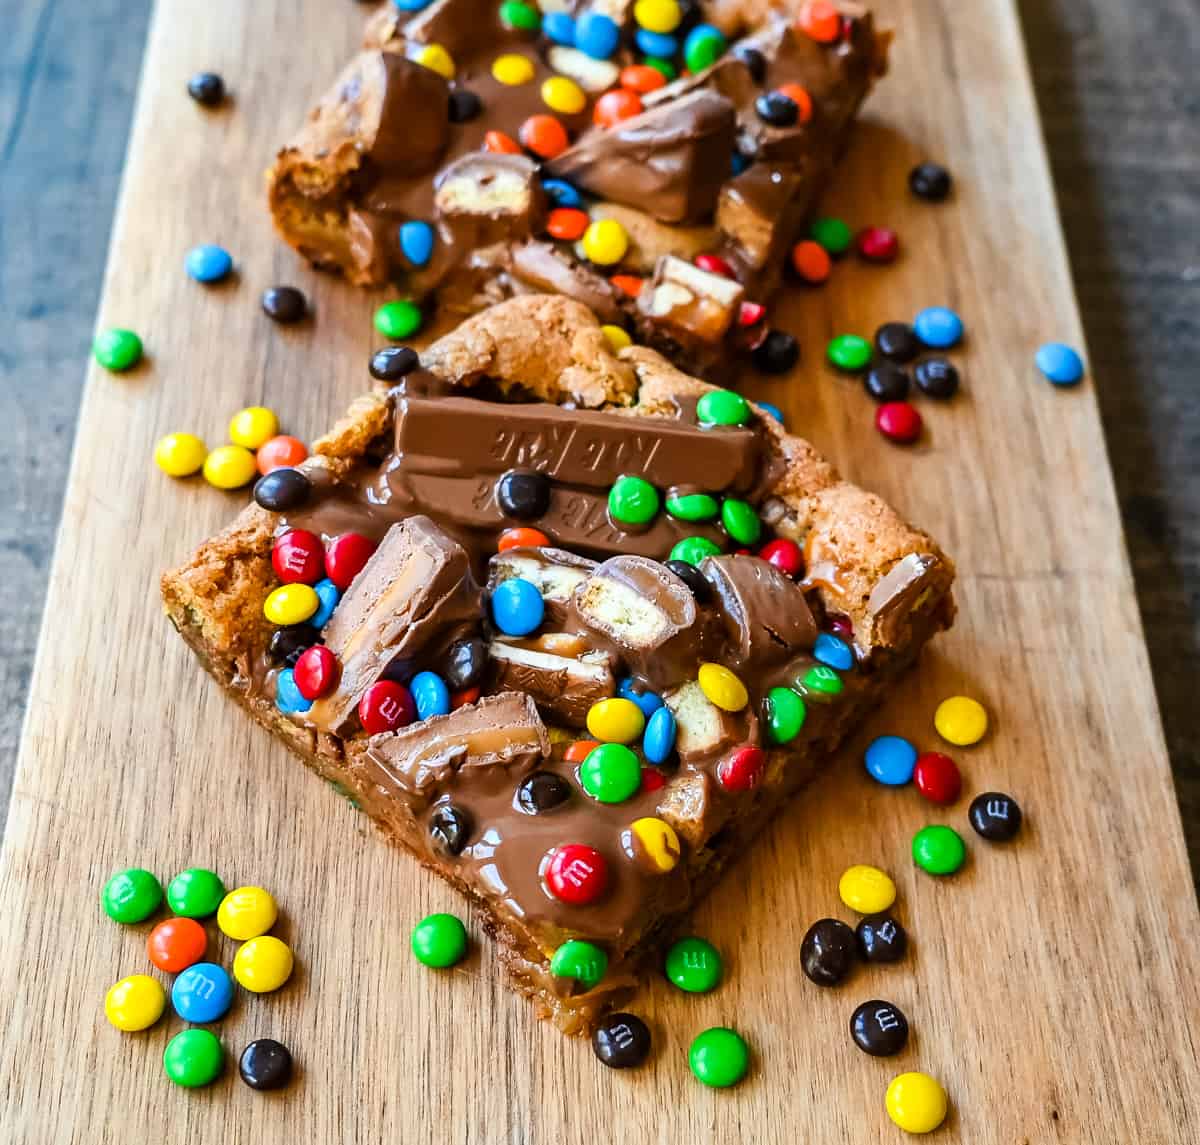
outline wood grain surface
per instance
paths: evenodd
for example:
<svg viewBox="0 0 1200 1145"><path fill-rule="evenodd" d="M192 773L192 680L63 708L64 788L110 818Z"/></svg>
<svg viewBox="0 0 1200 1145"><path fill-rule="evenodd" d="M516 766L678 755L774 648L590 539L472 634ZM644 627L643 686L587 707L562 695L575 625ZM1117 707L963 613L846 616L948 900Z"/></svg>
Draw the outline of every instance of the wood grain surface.
<svg viewBox="0 0 1200 1145"><path fill-rule="evenodd" d="M1014 11L1006 0L964 5L900 0L883 5L905 36L830 200L852 222L898 217L909 253L888 272L847 264L804 310L805 369L762 390L847 471L932 530L960 562L962 619L873 725L933 747L932 708L951 690L978 694L994 712L991 737L960 756L970 789L1009 789L1027 808L1029 829L1013 848L990 848L967 833L972 859L956 879L935 883L907 860L911 833L935 818L963 827L965 803L936 816L914 795L873 786L848 750L844 766L803 795L698 913L695 925L726 953L730 980L710 997L682 998L654 981L638 1004L656 1030L657 1057L635 1076L604 1071L583 1044L562 1039L505 990L483 941L463 970L436 976L408 956L407 928L428 909L458 909L454 896L374 839L364 820L243 718L200 673L160 616L155 573L234 512L238 500L199 485L179 487L145 465L156 436L183 427L219 441L229 412L252 401L273 405L297 433L317 433L364 383L374 300L307 272L272 242L262 216L259 171L278 139L348 53L358 29L318 1L161 0L154 19L99 323L134 325L147 336L149 362L122 379L94 371L88 382L0 867L0 1021L10 1050L0 1064L0 1126L11 1141L408 1142L738 1141L887 1142L901 1138L881 1107L887 1080L901 1069L923 1068L945 1080L954 1110L939 1139L971 1142L1187 1142L1200 1132L1195 1018L1200 931L1092 387L1058 393L1032 376L1031 349L1047 337L1082 341ZM261 881L277 893L300 970L279 997L242 998L219 1032L234 1055L251 1036L277 1036L295 1049L302 1073L290 1090L264 1098L228 1076L203 1093L172 1089L158 1060L177 1019L135 1037L109 1029L99 1011L104 989L120 975L145 970L144 928L120 929L101 916L95 896L110 871L136 862L167 876L188 864L212 864L230 883ZM865 397L821 368L815 351L833 331L861 330L938 301L959 307L969 323L967 394L947 408L924 407L930 432L920 449L903 453L878 442ZM798 972L797 945L810 920L837 913L836 876L852 861L874 861L894 871L915 950L902 965L861 972L841 990L817 991ZM703 1091L685 1071L689 1039L711 1024L736 1024L755 1049L753 1076L730 1093ZM866 1059L845 1033L851 1009L866 997L888 997L907 1012L915 1037L899 1060ZM937 209L900 201L906 169L923 154L951 157L961 184L954 204ZM204 238L237 252L240 280L216 291L201 291L178 270L185 249ZM303 286L317 303L311 324L285 332L257 312L258 290L284 280ZM234 106L207 116L181 95L182 78L210 66L234 80Z"/></svg>

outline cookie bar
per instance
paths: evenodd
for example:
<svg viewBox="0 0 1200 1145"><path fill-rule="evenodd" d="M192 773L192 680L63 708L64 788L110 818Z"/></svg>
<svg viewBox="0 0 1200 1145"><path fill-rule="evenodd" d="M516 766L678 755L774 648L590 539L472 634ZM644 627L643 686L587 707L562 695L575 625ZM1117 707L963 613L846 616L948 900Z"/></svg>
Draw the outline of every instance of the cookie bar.
<svg viewBox="0 0 1200 1145"><path fill-rule="evenodd" d="M204 665L251 715L366 811L387 836L473 901L517 989L566 1032L581 1033L635 987L637 975L730 860L748 848L783 801L818 770L934 634L953 621L953 565L929 536L906 525L880 498L846 483L809 445L737 395L688 377L645 346L611 352L592 313L563 296L525 296L486 310L431 346L396 387L361 398L289 480L286 506L261 483L253 505L161 580L167 615ZM320 562L279 560L298 545L314 550L343 589L332 613L278 628L263 607L288 579L293 608L314 580L329 611ZM595 974L580 975L554 956L569 941L585 943ZM342 554L358 547L361 568L347 568Z"/></svg>
<svg viewBox="0 0 1200 1145"><path fill-rule="evenodd" d="M715 373L765 332L742 327L743 300L764 302L778 282L786 255L842 149L856 112L885 63L888 37L876 31L870 13L855 4L804 3L793 8L715 1L684 7L684 23L666 41L680 48L700 37L714 61L668 83L653 66L621 71L644 54L645 30L635 26L632 4L597 3L568 15L554 6L557 25L526 4L533 28L509 27L496 0L436 0L415 13L387 4L370 20L365 43L267 173L270 207L278 233L309 261L367 287L393 283L404 295L466 314L520 293L555 292L570 296L696 371ZM569 29L600 26L612 32L607 55L579 30L580 47L564 43L563 20ZM584 228L601 220L617 230L593 245ZM813 24L813 9L833 20L833 29ZM604 101L620 93L617 116ZM553 147L539 141L539 130L555 137Z"/></svg>

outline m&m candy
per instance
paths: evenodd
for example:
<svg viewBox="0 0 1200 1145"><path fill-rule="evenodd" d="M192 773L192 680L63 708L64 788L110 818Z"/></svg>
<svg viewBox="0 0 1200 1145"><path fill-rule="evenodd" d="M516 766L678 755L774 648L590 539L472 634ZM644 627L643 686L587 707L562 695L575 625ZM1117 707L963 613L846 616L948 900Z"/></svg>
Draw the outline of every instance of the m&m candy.
<svg viewBox="0 0 1200 1145"><path fill-rule="evenodd" d="M447 968L456 964L465 957L468 943L466 929L460 919L448 913L435 913L425 917L414 927L410 941L411 950L419 962L431 968Z"/></svg>
<svg viewBox="0 0 1200 1145"><path fill-rule="evenodd" d="M211 451L205 460L203 466L203 475L210 484L219 489L232 490L244 487L258 476L254 455L248 448L235 444L221 446Z"/></svg>
<svg viewBox="0 0 1200 1145"><path fill-rule="evenodd" d="M152 1026L161 1016L165 1008L166 996L163 986L154 978L140 973L120 979L107 991L104 1003L105 1014L110 1023L118 1029L127 1032L136 1032Z"/></svg>
<svg viewBox="0 0 1200 1145"><path fill-rule="evenodd" d="M892 401L881 404L876 411L875 418L876 427L884 437L901 444L910 444L920 437L923 426L923 421L918 411L908 401Z"/></svg>
<svg viewBox="0 0 1200 1145"><path fill-rule="evenodd" d="M580 783L585 792L601 803L620 803L630 798L638 790L641 780L641 767L635 754L627 747L620 743L602 743L589 752L580 767L579 773Z"/></svg>
<svg viewBox="0 0 1200 1145"><path fill-rule="evenodd" d="M541 16L537 7L522 0L504 0L499 9L500 20L504 27L511 30L524 31L536 31L541 23Z"/></svg>
<svg viewBox="0 0 1200 1145"><path fill-rule="evenodd" d="M739 498L725 497L721 505L721 523L728 535L740 545L748 546L757 543L761 536L762 524L757 512L750 503Z"/></svg>
<svg viewBox="0 0 1200 1145"><path fill-rule="evenodd" d="M555 208L549 213L546 223L546 231L554 239L573 242L582 237L590 222L588 215L584 211L574 208Z"/></svg>
<svg viewBox="0 0 1200 1145"><path fill-rule="evenodd" d="M531 527L515 527L505 530L500 536L497 543L497 551L503 552L513 548L522 547L544 547L549 545L549 539L546 534L539 530Z"/></svg>
<svg viewBox="0 0 1200 1145"><path fill-rule="evenodd" d="M203 926L192 918L178 918L165 919L154 927L147 940L147 950L150 961L161 970L176 973L201 960L207 948L207 935Z"/></svg>
<svg viewBox="0 0 1200 1145"><path fill-rule="evenodd" d="M593 122L598 126L607 128L612 127L623 120L631 118L641 113L643 109L641 98L636 92L625 88L616 88L607 92L598 99L593 108Z"/></svg>
<svg viewBox="0 0 1200 1145"><path fill-rule="evenodd" d="M1012 839L1020 830L1023 818L1021 808L1011 796L995 791L980 794L971 803L968 814L969 820L974 830L982 837L993 842L1005 842Z"/></svg>
<svg viewBox="0 0 1200 1145"><path fill-rule="evenodd" d="M885 1104L888 1115L897 1126L909 1133L920 1134L932 1132L942 1124L948 1112L948 1099L944 1088L931 1076L918 1072L907 1072L893 1079L886 1091Z"/></svg>
<svg viewBox="0 0 1200 1145"><path fill-rule="evenodd" d="M656 68L646 64L625 66L619 74L619 84L625 89L636 92L640 95L645 95L664 86L667 81L662 72Z"/></svg>
<svg viewBox="0 0 1200 1145"><path fill-rule="evenodd" d="M869 865L858 864L850 867L844 872L839 881L839 896L845 905L860 914L868 915L881 913L891 907L896 897L896 885L884 871Z"/></svg>
<svg viewBox="0 0 1200 1145"><path fill-rule="evenodd" d="M275 700L277 709L285 715L302 714L311 709L313 701L306 699L301 693L295 681L293 667L287 667L279 672L275 680Z"/></svg>
<svg viewBox="0 0 1200 1145"><path fill-rule="evenodd" d="M798 26L811 38L821 43L833 43L841 33L841 16L836 6L828 0L809 0L800 9L797 20Z"/></svg>
<svg viewBox="0 0 1200 1145"><path fill-rule="evenodd" d="M320 538L309 530L291 529L277 537L272 548L271 561L276 576L285 584L298 583L312 585L325 574L325 552Z"/></svg>
<svg viewBox="0 0 1200 1145"><path fill-rule="evenodd" d="M586 991L598 985L605 975L608 964L607 955L603 949L591 942L576 939L569 940L558 947L551 960L551 973L558 977L570 978L578 982Z"/></svg>
<svg viewBox="0 0 1200 1145"><path fill-rule="evenodd" d="M560 179L547 178L542 180L542 187L551 202L558 207L580 208L582 204L582 199L577 190L568 183Z"/></svg>
<svg viewBox="0 0 1200 1145"><path fill-rule="evenodd" d="M613 353L617 353L633 344L633 339L626 330L619 326L612 324L605 324L600 328Z"/></svg>
<svg viewBox="0 0 1200 1145"><path fill-rule="evenodd" d="M644 869L656 874L669 872L678 865L682 852L681 843L673 827L664 820L654 816L645 816L634 821L622 837L623 847L627 855ZM661 776L651 768L643 769L643 775Z"/></svg>
<svg viewBox="0 0 1200 1145"><path fill-rule="evenodd" d="M101 893L101 904L106 914L117 923L131 924L143 921L159 907L163 898L163 889L157 877L147 870L139 868L130 868L113 875L105 884Z"/></svg>
<svg viewBox="0 0 1200 1145"><path fill-rule="evenodd" d="M233 268L233 258L226 249L214 244L202 244L189 251L185 261L185 267L188 275L196 281L205 284L217 283L228 277Z"/></svg>
<svg viewBox="0 0 1200 1145"><path fill-rule="evenodd" d="M644 1021L632 1014L625 1012L613 1012L602 1018L592 1035L593 1050L598 1059L609 1068L620 1069L635 1068L643 1064L649 1055L652 1042L650 1032Z"/></svg>
<svg viewBox="0 0 1200 1145"><path fill-rule="evenodd" d="M112 327L97 334L93 343L93 353L96 360L101 366L112 372L123 372L133 368L141 361L143 354L143 345L139 335L129 330Z"/></svg>
<svg viewBox="0 0 1200 1145"><path fill-rule="evenodd" d="M333 538L326 547L326 568L328 577L340 591L345 592L367 563L377 548L376 542L358 533L348 532Z"/></svg>
<svg viewBox="0 0 1200 1145"><path fill-rule="evenodd" d="M901 924L890 914L884 913L863 918L855 929L859 952L865 961L876 963L893 963L902 958L907 948L907 934Z"/></svg>
<svg viewBox="0 0 1200 1145"><path fill-rule="evenodd" d="M431 259L435 243L436 233L431 225L423 220L410 220L401 224L398 231L398 238L401 254L416 268L426 267Z"/></svg>
<svg viewBox="0 0 1200 1145"><path fill-rule="evenodd" d="M697 420L701 426L738 426L747 424L751 420L752 410L745 398L731 390L719 389L705 392L696 404Z"/></svg>
<svg viewBox="0 0 1200 1145"><path fill-rule="evenodd" d="M745 685L732 671L722 665L711 662L701 663L698 673L699 686L706 698L717 707L729 712L741 711L747 705L749 697Z"/></svg>
<svg viewBox="0 0 1200 1145"><path fill-rule="evenodd" d="M589 708L586 718L587 729L592 736L602 743L629 744L641 735L645 725L645 716L640 706L628 698L617 696L598 701Z"/></svg>
<svg viewBox="0 0 1200 1145"><path fill-rule="evenodd" d="M291 583L275 588L267 597L263 605L264 616L272 623L285 626L302 623L312 617L319 607L319 598L311 586L300 583Z"/></svg>
<svg viewBox="0 0 1200 1145"><path fill-rule="evenodd" d="M641 27L657 33L672 33L683 20L683 11L678 0L636 0L633 9L634 20Z"/></svg>
<svg viewBox="0 0 1200 1145"><path fill-rule="evenodd" d="M587 98L583 90L575 81L563 76L552 76L544 81L540 89L542 100L551 110L560 114L573 115L582 112L586 106Z"/></svg>
<svg viewBox="0 0 1200 1145"><path fill-rule="evenodd" d="M661 503L660 496L657 489L642 477L631 475L622 475L616 480L610 490L608 501L609 515L617 524L639 526L648 524L658 513Z"/></svg>
<svg viewBox="0 0 1200 1145"><path fill-rule="evenodd" d="M400 299L386 302L375 311L374 324L379 335L394 341L401 341L418 332L423 324L423 317L420 307L412 301Z"/></svg>
<svg viewBox="0 0 1200 1145"><path fill-rule="evenodd" d="M452 56L443 45L435 43L430 43L418 49L413 58L420 65L436 72L448 80L452 80L456 72L456 66Z"/></svg>
<svg viewBox="0 0 1200 1145"><path fill-rule="evenodd" d="M758 554L760 558L773 565L790 578L798 576L803 568L803 555L799 545L789 539L777 538L762 546Z"/></svg>
<svg viewBox="0 0 1200 1145"><path fill-rule="evenodd" d="M895 231L885 227L871 226L861 231L857 237L857 247L859 255L868 262L887 263L894 261L899 251L899 240Z"/></svg>
<svg viewBox="0 0 1200 1145"><path fill-rule="evenodd" d="M755 746L743 746L728 754L719 764L717 770L718 781L725 790L732 792L743 792L751 790L759 784L765 770L766 754L762 749Z"/></svg>
<svg viewBox="0 0 1200 1145"><path fill-rule="evenodd" d="M184 1088L196 1088L211 1084L221 1073L224 1061L224 1051L218 1038L208 1030L189 1029L176 1034L168 1043L164 1051L163 1059L164 1071L172 1082Z"/></svg>
<svg viewBox="0 0 1200 1145"><path fill-rule="evenodd" d="M938 752L926 752L919 756L914 767L913 778L918 789L923 796L932 802L941 805L952 804L961 794L962 779L961 774L956 764L950 757Z"/></svg>
<svg viewBox="0 0 1200 1145"><path fill-rule="evenodd" d="M254 499L259 506L273 512L285 512L304 504L311 492L311 482L303 472L295 468L286 467L275 469L255 482L253 493Z"/></svg>
<svg viewBox="0 0 1200 1145"><path fill-rule="evenodd" d="M779 744L787 744L796 738L803 726L807 714L803 699L794 690L784 687L777 687L769 689L765 703L766 721L772 742Z"/></svg>
<svg viewBox="0 0 1200 1145"><path fill-rule="evenodd" d="M156 444L154 452L155 464L166 474L173 477L184 477L192 475L201 469L208 454L207 446L198 436L189 433L178 432L165 435Z"/></svg>
<svg viewBox="0 0 1200 1145"><path fill-rule="evenodd" d="M810 926L801 943L801 966L806 976L816 984L825 987L837 985L847 976L854 964L856 953L855 935L848 925L838 919L827 918L819 920Z"/></svg>
<svg viewBox="0 0 1200 1145"><path fill-rule="evenodd" d="M1084 368L1082 360L1076 351L1063 343L1051 342L1043 345L1036 351L1035 360L1037 367L1048 380L1056 385L1067 386L1076 384L1083 378Z"/></svg>
<svg viewBox="0 0 1200 1145"><path fill-rule="evenodd" d="M871 344L865 339L857 335L844 334L833 337L827 345L826 354L828 361L838 369L848 372L856 372L865 368L870 362L872 354Z"/></svg>
<svg viewBox="0 0 1200 1145"><path fill-rule="evenodd" d="M542 874L546 887L553 896L570 905L579 906L589 905L602 897L608 887L608 868L604 857L594 848L579 843L570 843L552 849L543 859Z"/></svg>
<svg viewBox="0 0 1200 1145"><path fill-rule="evenodd" d="M548 11L543 14L541 29L547 38L553 43L570 47L574 45L575 39L575 20L567 11Z"/></svg>
<svg viewBox="0 0 1200 1145"><path fill-rule="evenodd" d="M278 938L270 935L262 935L248 941L239 948L233 962L234 977L243 988L255 993L271 992L283 986L291 975L294 964L294 957L290 948Z"/></svg>
<svg viewBox="0 0 1200 1145"><path fill-rule="evenodd" d="M536 73L534 65L526 56L514 53L498 56L492 63L491 74L497 82L506 86L519 86L531 82L535 77Z"/></svg>
<svg viewBox="0 0 1200 1145"><path fill-rule="evenodd" d="M521 155L522 150L521 146L515 139L503 132L496 130L490 130L485 133L484 140L484 150L492 153Z"/></svg>
<svg viewBox="0 0 1200 1145"><path fill-rule="evenodd" d="M950 827L942 825L930 825L917 832L912 841L912 851L914 863L929 874L940 876L954 874L962 867L966 857L965 845L960 835Z"/></svg>
<svg viewBox="0 0 1200 1145"><path fill-rule="evenodd" d="M675 562L682 562L694 566L699 566L706 557L719 554L721 550L717 544L706 537L700 536L691 536L682 539L675 544L670 551L668 563ZM690 587L694 582L688 581Z"/></svg>
<svg viewBox="0 0 1200 1145"><path fill-rule="evenodd" d="M250 1042L243 1051L239 1060L239 1072L243 1081L254 1090L264 1091L280 1088L290 1080L293 1068L292 1054L286 1047L274 1039L262 1038Z"/></svg>
<svg viewBox="0 0 1200 1145"><path fill-rule="evenodd" d="M854 667L854 653L850 646L838 636L831 633L822 633L817 636L814 646L813 655L818 661L832 668L843 671L847 671Z"/></svg>
<svg viewBox="0 0 1200 1145"><path fill-rule="evenodd" d="M810 239L798 242L791 250L791 261L793 268L803 281L813 284L822 283L828 279L832 268L831 258L827 251L816 241Z"/></svg>
<svg viewBox="0 0 1200 1145"><path fill-rule="evenodd" d="M492 591L490 602L492 621L502 633L512 636L525 636L536 630L542 623L545 611L545 604L539 589L530 581L517 577L503 581Z"/></svg>
<svg viewBox="0 0 1200 1145"><path fill-rule="evenodd" d="M845 253L851 246L854 237L850 228L842 219L826 217L815 219L810 228L810 235L817 242L831 255L835 256Z"/></svg>
<svg viewBox="0 0 1200 1145"><path fill-rule="evenodd" d="M616 52L620 37L620 29L613 19L602 13L594 10L589 10L582 13L575 22L574 46L587 55L597 59L606 60Z"/></svg>
<svg viewBox="0 0 1200 1145"><path fill-rule="evenodd" d="M255 451L277 434L279 429L277 416L270 408L260 407L247 407L234 414L230 421L228 428L229 437L233 443Z"/></svg>
<svg viewBox="0 0 1200 1145"><path fill-rule="evenodd" d="M713 1027L696 1036L689 1049L689 1066L694 1076L705 1085L716 1088L726 1088L742 1080L749 1068L749 1048L743 1038L733 1030L725 1027Z"/></svg>
<svg viewBox="0 0 1200 1145"><path fill-rule="evenodd" d="M721 957L714 946L702 938L691 936L676 941L667 951L664 967L666 976L677 988L689 993L708 993L720 983L723 970Z"/></svg>
<svg viewBox="0 0 1200 1145"><path fill-rule="evenodd" d="M642 751L648 761L657 764L665 763L673 752L677 735L677 723L671 710L664 706L654 711L648 718L643 736Z"/></svg>
<svg viewBox="0 0 1200 1145"><path fill-rule="evenodd" d="M913 194L920 198L933 202L939 202L947 198L950 193L953 181L950 172L939 164L927 161L919 164L910 171L908 178L909 187Z"/></svg>
<svg viewBox="0 0 1200 1145"><path fill-rule="evenodd" d="M264 443L256 452L256 466L260 474L266 475L278 469L296 466L307 458L308 452L304 443L295 437L287 435L276 435Z"/></svg>
<svg viewBox="0 0 1200 1145"><path fill-rule="evenodd" d="M714 497L705 493L677 493L673 496L669 496L666 501L666 509L669 515L679 520L694 521L704 521L713 519L720 513L720 505Z"/></svg>
<svg viewBox="0 0 1200 1145"><path fill-rule="evenodd" d="M869 1055L879 1057L893 1056L901 1052L907 1044L909 1033L908 1021L902 1011L892 1003L877 999L863 1003L854 1010L850 1024L852 1038L857 1046Z"/></svg>
<svg viewBox="0 0 1200 1145"><path fill-rule="evenodd" d="M423 721L437 715L446 715L450 710L450 697L449 690L444 680L432 671L425 670L416 674L408 685L416 707L417 717Z"/></svg>
<svg viewBox="0 0 1200 1145"><path fill-rule="evenodd" d="M278 908L272 895L263 888L256 886L242 886L227 894L218 908L217 919L220 930L230 938L243 942L267 932L274 924L278 915Z"/></svg>
<svg viewBox="0 0 1200 1145"><path fill-rule="evenodd" d="M179 1016L186 1021L199 1024L217 1021L227 1013L233 1001L233 983L227 971L216 963L198 962L183 970L175 980L171 993L172 1004Z"/></svg>
<svg viewBox="0 0 1200 1145"><path fill-rule="evenodd" d="M386 734L408 725L417 717L416 705L408 688L396 681L382 680L369 686L363 693L357 708L359 718L364 730L370 735Z"/></svg>
<svg viewBox="0 0 1200 1145"><path fill-rule="evenodd" d="M880 783L891 786L902 786L911 781L918 754L915 747L908 741L898 736L887 735L876 738L866 749L864 760L868 773Z"/></svg>
<svg viewBox="0 0 1200 1145"><path fill-rule="evenodd" d="M169 906L179 916L190 918L204 918L216 913L226 893L223 882L215 872L202 868L190 868L181 872L169 882L166 893Z"/></svg>
<svg viewBox="0 0 1200 1145"><path fill-rule="evenodd" d="M637 705L646 719L662 707L664 702L661 696L654 692L646 689L640 690L632 677L624 677L618 683L618 696Z"/></svg>
<svg viewBox="0 0 1200 1145"><path fill-rule="evenodd" d="M948 742L956 746L970 746L980 741L988 730L988 714L982 704L970 697L954 696L941 702L935 712L934 725L939 735Z"/></svg>
<svg viewBox="0 0 1200 1145"><path fill-rule="evenodd" d="M561 154L569 145L569 138L562 122L552 115L540 114L530 116L522 122L518 134L519 140L523 147L541 159L550 160Z"/></svg>
<svg viewBox="0 0 1200 1145"><path fill-rule="evenodd" d="M726 41L722 33L714 26L702 23L695 26L688 34L684 43L684 56L687 69L693 73L698 73L713 64L725 51Z"/></svg>
<svg viewBox="0 0 1200 1145"><path fill-rule="evenodd" d="M963 339L964 327L962 320L957 313L946 307L936 306L923 309L913 321L913 327L917 336L925 346L937 349L948 349L958 344Z"/></svg>
<svg viewBox="0 0 1200 1145"><path fill-rule="evenodd" d="M612 219L600 219L591 223L585 232L581 241L584 254L592 262L601 266L609 266L620 262L627 252L629 243L628 236L622 224Z"/></svg>
<svg viewBox="0 0 1200 1145"><path fill-rule="evenodd" d="M307 700L314 701L326 695L333 690L337 683L340 673L340 666L336 656L329 648L318 644L308 648L298 657L293 668L293 677L300 694Z"/></svg>

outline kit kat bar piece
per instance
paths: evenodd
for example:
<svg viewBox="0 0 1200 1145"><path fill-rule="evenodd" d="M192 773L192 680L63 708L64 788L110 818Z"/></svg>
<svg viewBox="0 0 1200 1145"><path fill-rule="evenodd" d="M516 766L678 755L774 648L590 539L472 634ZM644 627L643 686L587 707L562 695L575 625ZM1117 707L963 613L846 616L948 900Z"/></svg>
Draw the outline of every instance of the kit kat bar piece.
<svg viewBox="0 0 1200 1145"><path fill-rule="evenodd" d="M353 766L367 771L371 782L385 793L397 796L408 806L418 811L454 782L468 782L473 771L498 767L521 774L535 766L550 755L550 738L530 697L513 692L503 692L463 706L447 714L434 716L399 730L371 737L363 751L355 754Z"/></svg>
<svg viewBox="0 0 1200 1145"><path fill-rule="evenodd" d="M463 625L479 621L482 606L481 593L471 577L467 552L426 517L417 515L392 526L369 561L343 597L323 633L325 644L341 663L341 678L335 690L315 703L309 713L310 722L327 731L339 732L349 723L364 691L391 669L404 670L425 649L435 650L439 638L452 630L461 636Z"/></svg>
<svg viewBox="0 0 1200 1145"><path fill-rule="evenodd" d="M510 689L530 695L541 709L574 727L585 727L588 710L598 701L613 696L616 690L611 655L591 642L586 635L568 632L544 632L534 637L522 639L496 638L488 646L490 670L496 687Z"/></svg>

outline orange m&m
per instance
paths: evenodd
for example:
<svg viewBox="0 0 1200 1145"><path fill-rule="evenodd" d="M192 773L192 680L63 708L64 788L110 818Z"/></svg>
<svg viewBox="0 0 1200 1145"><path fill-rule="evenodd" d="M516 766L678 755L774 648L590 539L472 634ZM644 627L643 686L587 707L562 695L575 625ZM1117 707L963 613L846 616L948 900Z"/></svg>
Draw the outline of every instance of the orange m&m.
<svg viewBox="0 0 1200 1145"><path fill-rule="evenodd" d="M666 77L657 68L647 65L629 65L622 69L619 75L619 83L622 88L644 95L665 85Z"/></svg>
<svg viewBox="0 0 1200 1145"><path fill-rule="evenodd" d="M593 749L600 746L599 741L589 739L574 742L568 746L564 754L564 759L568 762L582 762Z"/></svg>
<svg viewBox="0 0 1200 1145"><path fill-rule="evenodd" d="M789 98L798 106L798 121L803 124L811 120L813 112L813 101L807 90L798 84L792 83L785 83L780 85L775 90Z"/></svg>
<svg viewBox="0 0 1200 1145"><path fill-rule="evenodd" d="M802 31L815 40L822 43L831 43L837 39L841 31L841 16L834 4L826 0L810 0L800 10L797 22Z"/></svg>
<svg viewBox="0 0 1200 1145"><path fill-rule="evenodd" d="M610 281L614 287L630 298L637 298L640 294L646 280L634 275L619 274L611 276Z"/></svg>
<svg viewBox="0 0 1200 1145"><path fill-rule="evenodd" d="M520 125L519 138L522 145L538 157L544 159L552 159L566 150L569 145L569 140L566 130L560 121L552 115L538 114L529 117Z"/></svg>
<svg viewBox="0 0 1200 1145"><path fill-rule="evenodd" d="M611 127L624 120L640 114L643 109L641 98L636 91L623 88L618 88L607 92L598 99L593 109L593 119L596 125L603 127Z"/></svg>
<svg viewBox="0 0 1200 1145"><path fill-rule="evenodd" d="M264 476L275 469L293 467L306 459L308 455L307 447L297 438L286 435L276 435L260 446L256 452L256 465L260 473Z"/></svg>
<svg viewBox="0 0 1200 1145"><path fill-rule="evenodd" d="M549 538L542 531L529 527L515 527L506 530L500 535L497 546L498 552L503 552L516 547L545 547L549 545Z"/></svg>
<svg viewBox="0 0 1200 1145"><path fill-rule="evenodd" d="M207 947L207 935L203 926L195 920L187 917L175 917L164 920L155 926L148 937L147 948L149 959L159 969L176 974L203 959Z"/></svg>
<svg viewBox="0 0 1200 1145"><path fill-rule="evenodd" d="M815 241L805 240L794 245L791 254L792 264L797 273L805 282L816 284L824 282L829 276L832 264L830 256L824 248Z"/></svg>
<svg viewBox="0 0 1200 1145"><path fill-rule="evenodd" d="M495 153L508 154L521 154L521 146L507 134L500 131L493 130L486 133L484 139L484 150Z"/></svg>
<svg viewBox="0 0 1200 1145"><path fill-rule="evenodd" d="M546 230L553 238L565 241L576 241L582 237L590 222L588 215L583 211L576 208L559 207L552 210L547 219Z"/></svg>

